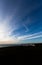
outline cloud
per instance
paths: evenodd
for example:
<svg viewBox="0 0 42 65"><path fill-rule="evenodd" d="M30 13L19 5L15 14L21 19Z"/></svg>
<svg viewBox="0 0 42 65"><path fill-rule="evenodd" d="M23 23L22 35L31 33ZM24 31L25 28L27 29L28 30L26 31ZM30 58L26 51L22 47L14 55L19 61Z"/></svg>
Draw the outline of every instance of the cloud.
<svg viewBox="0 0 42 65"><path fill-rule="evenodd" d="M24 24L23 25L26 30L25 32L28 32L29 31L28 27Z"/></svg>
<svg viewBox="0 0 42 65"><path fill-rule="evenodd" d="M42 37L42 31L37 33L24 35L22 36L23 35L19 36L20 34L19 33L15 35L16 34L12 35L13 29L15 31L18 27L11 28L13 27L10 25L10 22L12 18L12 16L9 17L8 15L4 20L1 18L2 19L0 23L0 43L8 43L6 44L11 43L22 43L20 41L24 40L33 39L37 38ZM28 29L26 25L24 23L23 25L26 29L27 32L28 30Z"/></svg>
<svg viewBox="0 0 42 65"><path fill-rule="evenodd" d="M29 34L31 35L26 35L18 37L19 40L23 40L32 39L40 37L42 37L42 32L37 32L39 33Z"/></svg>

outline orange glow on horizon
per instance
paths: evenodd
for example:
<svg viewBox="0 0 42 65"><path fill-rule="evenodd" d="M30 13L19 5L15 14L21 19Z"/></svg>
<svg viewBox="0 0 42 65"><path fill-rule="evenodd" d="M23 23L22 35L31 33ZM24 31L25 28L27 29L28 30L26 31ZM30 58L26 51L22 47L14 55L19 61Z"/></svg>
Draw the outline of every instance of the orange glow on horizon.
<svg viewBox="0 0 42 65"><path fill-rule="evenodd" d="M0 41L0 44L15 44L19 42L13 41Z"/></svg>

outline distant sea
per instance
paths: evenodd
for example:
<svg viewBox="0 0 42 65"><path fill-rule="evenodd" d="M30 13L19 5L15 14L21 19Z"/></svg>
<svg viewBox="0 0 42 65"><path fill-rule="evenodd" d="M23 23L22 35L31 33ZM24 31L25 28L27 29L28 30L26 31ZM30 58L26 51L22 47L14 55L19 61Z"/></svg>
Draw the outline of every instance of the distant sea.
<svg viewBox="0 0 42 65"><path fill-rule="evenodd" d="M0 44L0 49L2 47L6 47L15 46L19 46L19 44Z"/></svg>
<svg viewBox="0 0 42 65"><path fill-rule="evenodd" d="M22 43L18 44L17 42L17 44L13 43L15 44L11 43L13 44L0 44L0 49L2 47L6 47L17 46L29 46L37 44L42 44L42 43Z"/></svg>

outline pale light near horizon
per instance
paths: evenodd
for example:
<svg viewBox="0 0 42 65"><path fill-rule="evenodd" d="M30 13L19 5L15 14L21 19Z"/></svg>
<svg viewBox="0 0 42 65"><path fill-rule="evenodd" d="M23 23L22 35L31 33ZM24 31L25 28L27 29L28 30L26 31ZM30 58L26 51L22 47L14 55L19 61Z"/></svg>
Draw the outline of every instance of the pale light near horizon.
<svg viewBox="0 0 42 65"><path fill-rule="evenodd" d="M10 19L10 16L7 20L7 17L4 21L1 17L2 20L0 22L0 45L2 43L6 43L4 44L9 43L14 43L18 42L15 38L14 36L14 39L11 35L10 37L12 30L12 29L10 25L9 25L11 17Z"/></svg>

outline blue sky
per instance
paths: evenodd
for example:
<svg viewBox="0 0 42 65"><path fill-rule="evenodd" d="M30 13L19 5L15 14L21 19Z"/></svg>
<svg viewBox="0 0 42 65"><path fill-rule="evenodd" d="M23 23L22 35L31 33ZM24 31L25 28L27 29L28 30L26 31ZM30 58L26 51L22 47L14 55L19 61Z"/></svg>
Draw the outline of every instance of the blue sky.
<svg viewBox="0 0 42 65"><path fill-rule="evenodd" d="M12 40L14 44L16 42L16 43L19 42L19 43L28 43L31 42L32 43L32 42L42 42L42 0L0 0L0 41L9 41ZM28 37L30 37L28 38ZM17 42L16 42L17 41Z"/></svg>

